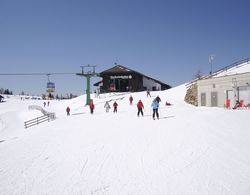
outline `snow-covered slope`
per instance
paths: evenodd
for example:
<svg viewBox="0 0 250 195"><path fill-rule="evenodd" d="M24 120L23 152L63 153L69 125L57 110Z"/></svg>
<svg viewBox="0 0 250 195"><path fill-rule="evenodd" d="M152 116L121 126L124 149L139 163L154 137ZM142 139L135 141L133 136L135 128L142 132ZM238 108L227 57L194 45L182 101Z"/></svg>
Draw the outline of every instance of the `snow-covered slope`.
<svg viewBox="0 0 250 195"><path fill-rule="evenodd" d="M15 100L0 104L0 194L137 194L219 194L250 194L250 130L250 110L226 110L219 108L199 108L186 104L183 100L186 92L185 85L165 91L151 93L151 98L146 98L146 92L127 94L104 94L99 98L93 98L96 106L93 116L89 112L89 108L84 106L85 96L66 101L51 101L50 106L44 109L56 113L57 120L47 123L43 123L38 126L27 129L23 128L23 121L35 117L40 113L27 110L28 105L35 104L42 106L42 101L35 102ZM157 95L161 97L160 120L152 120L150 104ZM104 103L111 100L111 104L116 100L119 105L117 114L105 112ZM136 103L140 98L144 104L144 117L137 117ZM68 105L71 109L71 116L66 116L65 110ZM129 95L134 96L134 104L129 106ZM166 101L171 102L173 106L165 106Z"/></svg>

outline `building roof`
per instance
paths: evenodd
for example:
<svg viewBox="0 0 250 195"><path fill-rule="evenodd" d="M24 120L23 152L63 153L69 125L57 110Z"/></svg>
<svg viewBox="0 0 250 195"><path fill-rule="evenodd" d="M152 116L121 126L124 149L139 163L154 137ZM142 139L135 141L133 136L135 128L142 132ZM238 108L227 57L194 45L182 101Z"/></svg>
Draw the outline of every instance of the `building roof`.
<svg viewBox="0 0 250 195"><path fill-rule="evenodd" d="M129 73L135 73L140 75L146 78L153 80L162 85L164 85L168 88L171 88L171 86L160 81L151 77L145 75L141 73L126 67L125 66L116 64L115 66L100 73L99 75L101 76L105 74L115 74L113 73L117 74L122 73L120 74ZM96 83L95 82L94 86L99 86L97 85L103 81L100 81Z"/></svg>
<svg viewBox="0 0 250 195"><path fill-rule="evenodd" d="M142 74L140 73L139 73L133 70L121 65L117 65L100 73L100 75L104 74L113 73L122 73L135 72L139 74Z"/></svg>
<svg viewBox="0 0 250 195"><path fill-rule="evenodd" d="M104 81L101 80L93 84L94 86L98 86Z"/></svg>

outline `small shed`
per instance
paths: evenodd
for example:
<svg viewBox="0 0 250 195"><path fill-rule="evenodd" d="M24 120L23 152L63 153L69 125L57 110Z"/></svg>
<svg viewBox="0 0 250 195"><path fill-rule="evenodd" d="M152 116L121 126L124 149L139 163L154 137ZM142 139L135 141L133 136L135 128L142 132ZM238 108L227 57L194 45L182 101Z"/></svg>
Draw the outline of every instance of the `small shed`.
<svg viewBox="0 0 250 195"><path fill-rule="evenodd" d="M0 102L2 102L4 98L1 94L0 97Z"/></svg>

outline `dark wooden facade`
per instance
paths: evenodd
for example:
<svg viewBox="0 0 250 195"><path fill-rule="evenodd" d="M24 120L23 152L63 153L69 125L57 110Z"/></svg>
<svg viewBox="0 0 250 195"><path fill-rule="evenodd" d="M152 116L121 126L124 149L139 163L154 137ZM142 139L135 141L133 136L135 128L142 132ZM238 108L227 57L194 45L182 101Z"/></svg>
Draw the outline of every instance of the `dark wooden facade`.
<svg viewBox="0 0 250 195"><path fill-rule="evenodd" d="M95 86L99 86L100 88L100 92L108 92L113 91L117 92L134 91L139 91L148 90L143 81L146 78L151 80L161 86L161 90L168 89L172 87L168 85L156 80L146 76L140 73L125 67L121 65L117 65L112 68L109 69L102 72L101 72L99 76L102 77L102 81L101 81L93 85ZM151 90L153 89L148 89Z"/></svg>

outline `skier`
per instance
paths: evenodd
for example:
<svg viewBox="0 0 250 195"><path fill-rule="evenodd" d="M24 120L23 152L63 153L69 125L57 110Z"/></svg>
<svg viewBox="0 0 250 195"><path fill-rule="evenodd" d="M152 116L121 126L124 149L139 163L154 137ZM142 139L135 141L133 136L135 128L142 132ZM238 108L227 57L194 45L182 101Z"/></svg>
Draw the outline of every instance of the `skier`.
<svg viewBox="0 0 250 195"><path fill-rule="evenodd" d="M45 108L46 105L46 102L43 103Z"/></svg>
<svg viewBox="0 0 250 195"><path fill-rule="evenodd" d="M106 110L106 112L109 112L110 107L111 108L108 101L107 100L104 106L104 107Z"/></svg>
<svg viewBox="0 0 250 195"><path fill-rule="evenodd" d="M117 109L118 105L116 101L113 103L114 111L113 110L114 114L116 112L117 114Z"/></svg>
<svg viewBox="0 0 250 195"><path fill-rule="evenodd" d="M90 106L90 112L92 115L94 111L94 107L95 107L92 99L90 102L89 108Z"/></svg>
<svg viewBox="0 0 250 195"><path fill-rule="evenodd" d="M166 101L166 105L165 103L166 106L171 106L172 104Z"/></svg>
<svg viewBox="0 0 250 195"><path fill-rule="evenodd" d="M151 106L153 109L153 120L155 120L155 114L157 117L158 120L159 118L159 112L158 114L159 102L156 100L154 100L151 105Z"/></svg>
<svg viewBox="0 0 250 195"><path fill-rule="evenodd" d="M151 97L150 92L151 91L147 90L147 98L148 96Z"/></svg>
<svg viewBox="0 0 250 195"><path fill-rule="evenodd" d="M47 105L49 107L50 102L48 100Z"/></svg>
<svg viewBox="0 0 250 195"><path fill-rule="evenodd" d="M132 105L133 101L133 97L131 96L129 97L130 105Z"/></svg>
<svg viewBox="0 0 250 195"><path fill-rule="evenodd" d="M139 100L139 102L137 104L138 111L137 115L139 118L140 112L143 117L143 112L144 106L141 100Z"/></svg>
<svg viewBox="0 0 250 195"><path fill-rule="evenodd" d="M68 117L70 114L70 108L68 107L67 106L66 110Z"/></svg>

